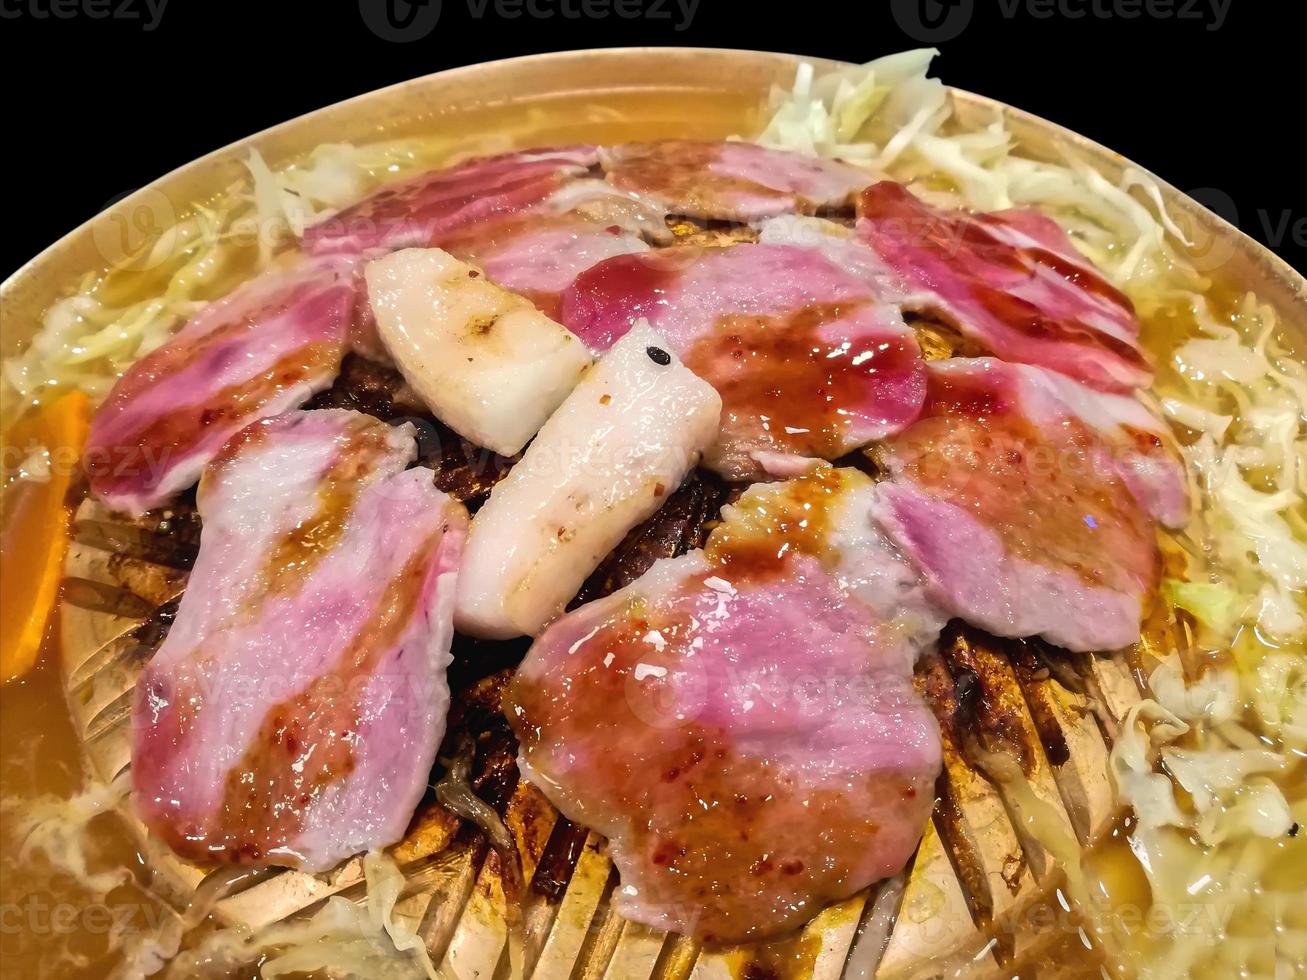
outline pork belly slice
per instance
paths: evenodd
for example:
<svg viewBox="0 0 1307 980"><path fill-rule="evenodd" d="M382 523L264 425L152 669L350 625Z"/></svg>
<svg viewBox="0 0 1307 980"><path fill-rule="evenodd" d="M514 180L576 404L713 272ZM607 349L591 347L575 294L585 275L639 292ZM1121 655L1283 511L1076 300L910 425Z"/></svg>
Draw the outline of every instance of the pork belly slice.
<svg viewBox="0 0 1307 980"><path fill-rule="evenodd" d="M1156 587L1160 569L1155 523L1182 524L1187 511L1183 471L1163 438L1161 424L1132 398L1093 391L1043 369L986 359L957 359L930 364L930 390L922 420L889 443L881 459L891 477L877 488L874 515L889 538L928 578L927 594L950 614L1001 636L1040 636L1069 650L1114 650L1137 641L1146 603Z"/></svg>
<svg viewBox="0 0 1307 980"><path fill-rule="evenodd" d="M622 880L614 898L619 914L645 924L723 942L757 941L798 927L825 907L903 869L929 817L941 752L936 722L911 688L912 649L900 630L850 594L819 556L803 550L804 529L791 526L793 549L776 550L785 533L757 540L746 527L726 541L715 531L707 549L660 562L628 588L567 614L537 638L506 694L506 712L521 742L521 770L569 818L606 836Z"/></svg>
<svg viewBox="0 0 1307 980"><path fill-rule="evenodd" d="M268 271L200 310L170 341L135 363L118 381L92 421L84 459L92 493L114 509L137 515L166 501L196 482L202 470L228 439L254 421L293 409L330 385L338 372L353 325L358 294L357 263L345 257L296 260L288 267Z"/></svg>
<svg viewBox="0 0 1307 980"><path fill-rule="evenodd" d="M597 150L589 145L531 150L472 159L451 167L435 170L386 187L304 231L302 246L312 254L345 253L434 245L442 238L481 222L492 222L540 204L569 180L580 175L597 162Z"/></svg>
<svg viewBox="0 0 1307 980"><path fill-rule="evenodd" d="M874 179L868 172L842 163L740 142L669 140L656 142L623 144L601 152L601 162L609 181L616 187L656 201L674 214L707 219L750 221L788 212L813 213L821 209L843 207Z"/></svg>
<svg viewBox="0 0 1307 980"><path fill-rule="evenodd" d="M458 630L475 636L500 638L535 634L562 612L589 575L631 529L657 511L717 436L721 404L714 390L673 357L663 339L643 323L632 330L591 369L544 426L521 460L494 489L472 524L456 605Z"/></svg>
<svg viewBox="0 0 1307 980"><path fill-rule="evenodd" d="M823 464L802 475L786 481L754 484L721 510L721 520L705 544L712 558L726 570L742 562L752 571L769 566L779 567L787 554L797 551L817 557L845 595L868 606L877 620L890 626L912 658L934 644L950 616L928 597L924 574L895 547L873 519L878 491L877 483L860 470Z"/></svg>
<svg viewBox="0 0 1307 980"><path fill-rule="evenodd" d="M198 496L203 526L199 556L171 631L137 683L133 719L132 769L136 810L150 829L184 857L199 862L289 866L322 872L350 855L399 840L428 782L449 701L446 682L455 580L468 517L461 506L434 488L429 469L405 469L417 451L411 426L395 428L357 412L327 410L291 413L257 423L239 434L206 471Z"/></svg>
<svg viewBox="0 0 1307 980"><path fill-rule="evenodd" d="M989 370L1008 370L1024 386L1024 401L1032 417L1041 417L1051 426L1059 416L1069 415L1078 424L1088 427L1103 444L1097 456L1125 482L1138 504L1158 523L1170 529L1184 528L1193 514L1190 481L1172 432L1164 421L1135 396L1096 391L1055 372L1021 365L991 366Z"/></svg>
<svg viewBox="0 0 1307 980"><path fill-rule="evenodd" d="M646 251L650 248L639 236L617 224L601 224L576 213L529 212L513 219L477 227L468 234L441 241L442 247L459 258L478 266L491 281L530 300L542 312L554 319L560 318L563 293L583 271L605 259L620 255Z"/></svg>
<svg viewBox="0 0 1307 980"><path fill-rule="evenodd" d="M365 271L369 299L382 340L399 370L436 416L469 440L506 457L517 454L570 392L591 360L585 346L571 333L535 308L529 301L489 281L480 270L458 260L442 249L406 249L369 262Z"/></svg>
<svg viewBox="0 0 1307 980"><path fill-rule="evenodd" d="M596 352L606 349L638 319L645 317L692 369L716 388L723 399L722 435L705 462L731 480L753 479L766 473L788 477L805 468L802 461L811 457L835 459L869 442L896 433L916 419L925 393L924 363L915 336L893 307L879 302L872 284L815 249L786 245L742 244L724 248L681 248L605 260L579 276L564 298L562 321Z"/></svg>
<svg viewBox="0 0 1307 980"><path fill-rule="evenodd" d="M1079 253L1055 221L1030 210L983 214L943 211L925 205L900 184L887 181L870 186L858 199L858 235L875 251L898 281L903 308L940 318L987 351L1005 360L1050 368L1101 390L1124 392L1149 385L1152 371L1138 339L1139 325L1131 302Z"/></svg>

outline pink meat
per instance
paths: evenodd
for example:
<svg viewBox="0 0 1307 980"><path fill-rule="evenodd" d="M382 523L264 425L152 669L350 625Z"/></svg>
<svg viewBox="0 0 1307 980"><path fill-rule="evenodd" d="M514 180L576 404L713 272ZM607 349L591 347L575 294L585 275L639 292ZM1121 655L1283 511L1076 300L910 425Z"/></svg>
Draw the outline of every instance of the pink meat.
<svg viewBox="0 0 1307 980"><path fill-rule="evenodd" d="M363 252L367 250L438 246L441 239L479 223L497 221L540 204L568 180L583 173L597 161L597 150L586 145L551 149L538 149L470 160L452 167L434 171L388 186L305 231L302 247L314 254Z"/></svg>
<svg viewBox="0 0 1307 980"><path fill-rule="evenodd" d="M1157 523L1174 530L1183 527L1192 515L1188 476L1169 427L1136 397L1096 391L1059 373L1021 365L1008 365L1007 369L1021 384L1027 412L1051 428L1067 417L1093 430L1102 445L1098 456L1125 483L1138 503Z"/></svg>
<svg viewBox="0 0 1307 980"><path fill-rule="evenodd" d="M936 724L911 687L911 651L899 633L842 590L817 557L796 553L775 568L693 554L662 562L628 588L564 616L535 641L509 690L506 712L521 741L521 769L567 817L606 835L622 882L615 894L616 911L628 919L714 941L752 941L795 928L824 908L901 869L915 848L932 805L941 752Z"/></svg>
<svg viewBox="0 0 1307 980"><path fill-rule="evenodd" d="M562 322L598 353L605 350L637 320L645 317L691 369L714 385L723 399L722 435L707 462L730 478L757 477L764 463L787 474L796 470L778 456L836 458L868 442L896 433L916 419L925 394L924 363L914 335L892 307L881 303L866 278L847 271L818 250L786 245L743 244L724 248L686 248L610 258L581 274L563 296Z"/></svg>
<svg viewBox="0 0 1307 980"><path fill-rule="evenodd" d="M333 382L352 332L359 286L356 261L342 257L297 260L288 268L267 272L203 309L170 340L132 366L119 380L92 421L84 459L92 493L114 508L136 514L161 504L190 485L228 439L254 421L292 409Z"/></svg>
<svg viewBox="0 0 1307 980"><path fill-rule="evenodd" d="M529 299L546 314L556 319L561 316L562 296L580 274L604 259L649 250L643 239L616 225L603 225L576 213L527 212L514 219L475 226L464 235L442 241L442 247L461 259L480 266L491 281Z"/></svg>
<svg viewBox="0 0 1307 980"><path fill-rule="evenodd" d="M413 433L356 413L333 410L293 413L256 423L237 436L205 472L198 499L203 525L200 553L176 620L135 688L132 761L135 806L144 823L182 856L196 861L327 869L351 855L399 840L428 782L449 702L445 678L451 640L453 588L468 517L461 506L435 489L429 469L404 469L417 453Z"/></svg>
<svg viewBox="0 0 1307 980"><path fill-rule="evenodd" d="M932 209L895 182L881 182L865 190L858 201L858 233L898 279L904 308L939 317L991 353L1006 360L1043 366L1105 391L1126 391L1149 384L1152 372L1138 340L1139 326L1131 302L1082 257L1054 221L1033 212L1014 211L977 215Z"/></svg>
<svg viewBox="0 0 1307 980"><path fill-rule="evenodd" d="M873 180L867 172L839 162L737 142L664 141L618 145L605 154L602 163L613 186L659 201L671 213L699 218L748 221L791 212L808 213L849 204L853 196Z"/></svg>
<svg viewBox="0 0 1307 980"><path fill-rule="evenodd" d="M1161 570L1154 521L1176 526L1186 519L1188 504L1183 471L1165 438L1161 424L1132 398L1097 392L1043 369L986 359L958 359L929 365L930 386L921 420L889 443L883 459L891 477L878 487L873 515L895 546L927 576L927 595L947 612L1001 636L1039 636L1074 650L1108 650L1137 641L1145 602L1155 588Z"/></svg>

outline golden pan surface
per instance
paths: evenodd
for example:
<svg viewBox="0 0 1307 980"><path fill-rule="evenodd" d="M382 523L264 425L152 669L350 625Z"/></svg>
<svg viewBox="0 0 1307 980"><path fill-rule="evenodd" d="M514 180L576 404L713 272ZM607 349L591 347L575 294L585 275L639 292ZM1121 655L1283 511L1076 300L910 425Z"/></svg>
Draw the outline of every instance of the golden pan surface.
<svg viewBox="0 0 1307 980"><path fill-rule="evenodd" d="M1041 962L1040 976L1056 975L1065 931L1040 929L1038 914L1058 880L1055 864L1021 819L1019 805L979 762L987 751L1008 750L1022 760L1031 789L1084 849L1116 825L1107 765L1116 720L1143 694L1143 680L1132 655L1081 658L1071 670L1050 671L1036 647L956 633L918 668L917 683L941 722L945 754L936 810L908 871L818 915L798 936L766 946L712 949L617 918L607 903L617 879L601 839L566 824L530 785L510 779L500 807L517 841L528 886L516 927L498 857L478 834L434 808L421 810L408 837L395 851L410 885L397 911L417 925L435 961L464 978L508 976L510 928L524 930L526 974L542 978L913 977L1010 975L1023 964ZM773 53L677 48L634 48L548 54L457 69L398 84L288 121L196 160L133 193L49 247L0 285L5 327L0 353L11 356L31 339L45 309L84 274L113 260L123 226L143 209L177 217L244 177L242 162L253 147L276 168L325 142L367 142L441 131L492 137L505 119L520 124L558 100L620 101L627 118L587 115L548 135L581 140L669 136L726 136L762 105L771 84L789 85L800 58ZM186 513L127 524L88 501L78 511L65 572L61 663L72 717L95 776L108 782L128 767L130 689L156 642L170 602L181 594L196 541ZM1201 237L1209 261L1220 260L1223 276L1275 307L1299 351L1307 337L1307 281L1277 257L1160 179L1165 205ZM361 895L362 863L356 859L325 875L275 870L246 877L216 904L218 919L255 928L311 911L330 894ZM1020 110L966 92L951 90L956 116L964 126L988 122L999 112L1026 154L1051 157L1067 145L1111 179L1132 163L1091 141ZM194 896L207 873L174 857L155 857L157 883L180 908ZM668 115L669 100L691 110Z"/></svg>

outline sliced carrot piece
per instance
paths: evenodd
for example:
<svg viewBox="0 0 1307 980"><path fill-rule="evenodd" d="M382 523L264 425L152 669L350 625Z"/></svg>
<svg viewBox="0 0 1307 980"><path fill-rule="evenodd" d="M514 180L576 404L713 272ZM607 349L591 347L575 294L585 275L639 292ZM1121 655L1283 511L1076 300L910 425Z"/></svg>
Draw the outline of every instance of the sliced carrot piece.
<svg viewBox="0 0 1307 980"><path fill-rule="evenodd" d="M51 470L47 480L16 479L3 490L3 517L0 526L0 681L7 682L27 673L38 659L50 614L56 601L68 539L69 512L65 500L78 471L78 458L85 441L90 412L86 395L74 391L23 417L5 434L4 449L7 473L37 448L48 450Z"/></svg>

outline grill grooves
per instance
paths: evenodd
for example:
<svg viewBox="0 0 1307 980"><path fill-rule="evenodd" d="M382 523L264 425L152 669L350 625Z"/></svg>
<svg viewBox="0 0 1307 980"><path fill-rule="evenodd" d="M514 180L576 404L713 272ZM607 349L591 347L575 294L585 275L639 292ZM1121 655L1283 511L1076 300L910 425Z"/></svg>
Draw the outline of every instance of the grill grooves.
<svg viewBox="0 0 1307 980"><path fill-rule="evenodd" d="M528 975L544 978L778 978L791 976L908 978L940 975L950 963L975 976L1000 975L1002 965L1024 960L1046 940L1019 927L1024 914L1058 878L1041 846L1014 824L1012 803L977 763L975 751L1012 753L1038 796L1055 808L1085 846L1114 819L1105 762L1117 719L1140 697L1139 664L1124 657L1074 657L1038 644L1001 642L967 629L952 628L918 668L916 683L940 724L945 759L935 811L909 872L820 914L800 935L765 948L710 949L621 920L609 907L616 878L603 840L558 816L535 789L517 778L514 743L497 705L500 688L527 644L457 640L450 682L455 693L445 750L466 735L478 745L473 781L478 793L500 811L517 845L526 887L522 903L508 903L500 860L477 831L425 799L405 840L393 850L410 885L396 912L412 919L435 958L464 976L507 977L511 908L517 909ZM144 664L165 636L198 544L198 519L185 505L131 522L87 501L80 506L66 568L62 645L69 706L95 772L106 781L127 768L131 688ZM633 531L583 588L587 599L607 593L640 576L655 560L696 548L731 489L705 474L694 474L650 523ZM272 870L230 883L213 909L218 920L256 928L310 912L333 894L362 898L362 862L355 858L327 875ZM344 404L390 418L413 416L395 401L397 376L361 362L345 372L354 394L323 396L324 404ZM156 886L182 906L207 879L214 890L225 883L167 854L154 857ZM483 499L493 481L459 469L456 484L471 503ZM445 443L440 466L462 466L463 447ZM1184 640L1184 624L1173 624L1173 633L1153 634L1169 642Z"/></svg>

